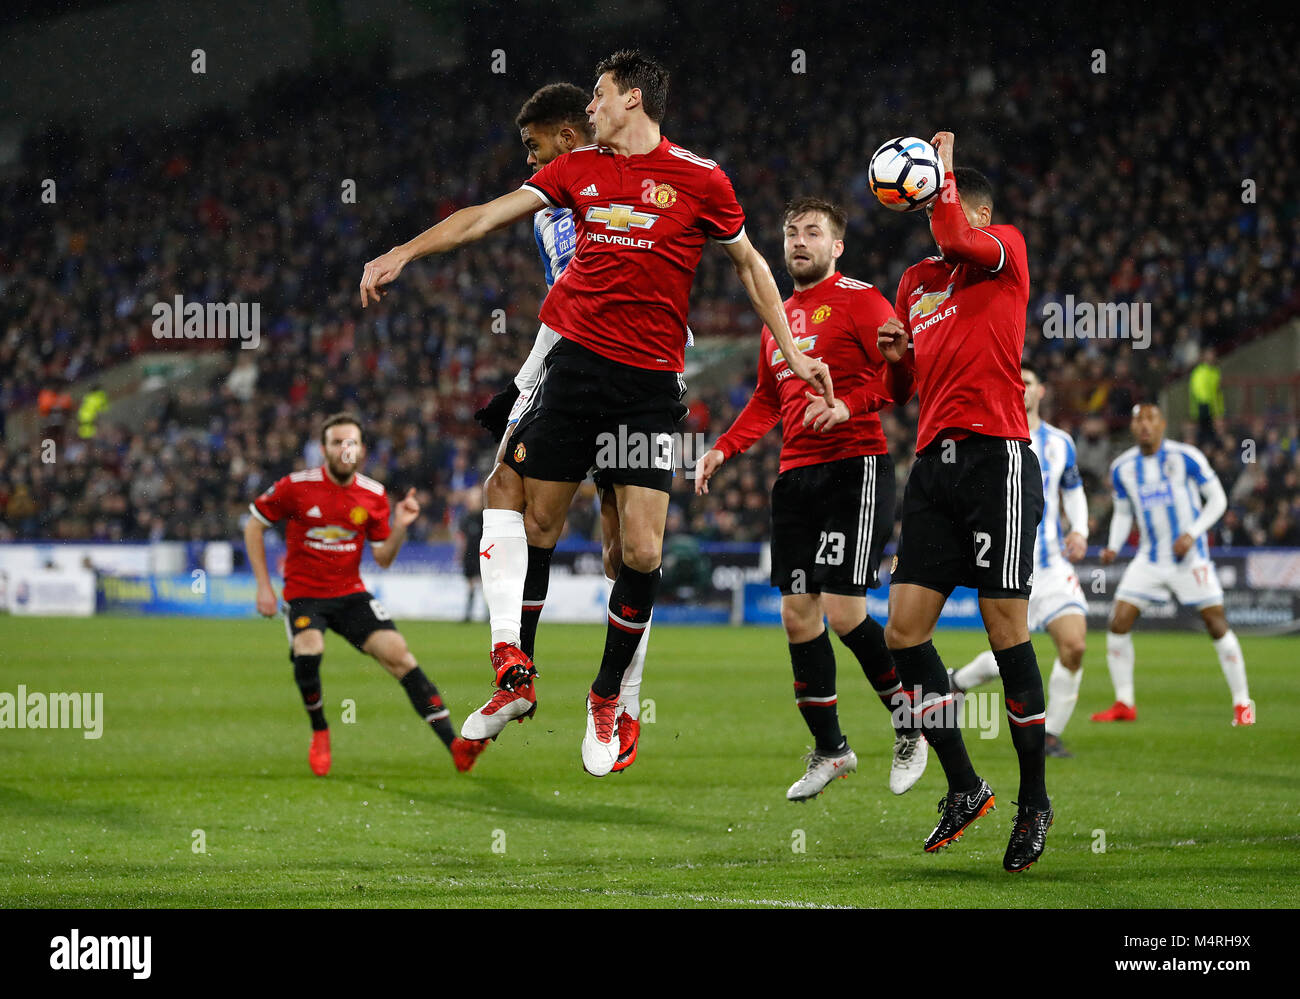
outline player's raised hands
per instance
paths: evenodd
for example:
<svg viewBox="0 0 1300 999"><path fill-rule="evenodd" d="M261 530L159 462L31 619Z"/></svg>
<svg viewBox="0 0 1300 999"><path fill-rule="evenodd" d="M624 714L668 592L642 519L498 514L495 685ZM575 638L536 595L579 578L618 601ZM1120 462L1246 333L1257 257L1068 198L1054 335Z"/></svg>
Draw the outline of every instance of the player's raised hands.
<svg viewBox="0 0 1300 999"><path fill-rule="evenodd" d="M878 337L877 346L886 360L892 363L897 363L903 360L908 346L908 335L903 323L895 316L890 316L878 329Z"/></svg>
<svg viewBox="0 0 1300 999"><path fill-rule="evenodd" d="M835 399L832 405L828 405L825 398L806 391L805 396L810 401L803 414L802 425L806 428L811 425L815 432L824 432L848 420L850 416L847 406L842 400Z"/></svg>
<svg viewBox="0 0 1300 999"><path fill-rule="evenodd" d="M953 147L955 139L954 134L948 131L941 131L936 133L931 140L931 144L938 154L946 176L950 175L953 169Z"/></svg>
<svg viewBox="0 0 1300 999"><path fill-rule="evenodd" d="M726 460L722 451L715 448L706 452L695 465L695 495L708 494L708 481L717 470Z"/></svg>
<svg viewBox="0 0 1300 999"><path fill-rule="evenodd" d="M363 308L371 301L378 302L384 293L380 288L396 279L400 274L407 262L407 258L397 247L369 262L365 266L360 284L361 303Z"/></svg>
<svg viewBox="0 0 1300 999"><path fill-rule="evenodd" d="M265 617L275 616L278 606L278 601L273 587L269 584L257 586L255 603L258 613Z"/></svg>
<svg viewBox="0 0 1300 999"><path fill-rule="evenodd" d="M403 528L407 527L417 519L420 513L420 506L415 497L415 488L411 487L405 497L395 506L395 519L397 524Z"/></svg>

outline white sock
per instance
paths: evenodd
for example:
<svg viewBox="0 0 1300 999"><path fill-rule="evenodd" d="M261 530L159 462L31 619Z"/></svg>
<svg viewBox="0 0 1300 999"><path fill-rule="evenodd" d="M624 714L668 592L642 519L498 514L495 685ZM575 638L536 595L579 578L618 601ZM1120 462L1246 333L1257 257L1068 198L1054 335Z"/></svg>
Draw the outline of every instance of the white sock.
<svg viewBox="0 0 1300 999"><path fill-rule="evenodd" d="M643 672L648 644L648 639L653 619L653 612L644 630L630 664L623 677L620 692L620 701L624 707L624 711L634 720L639 719L639 698Z"/></svg>
<svg viewBox="0 0 1300 999"><path fill-rule="evenodd" d="M1214 640L1213 644L1219 659L1222 670L1231 692L1234 705L1245 705L1250 700L1243 656L1236 634L1229 629L1220 639Z"/></svg>
<svg viewBox="0 0 1300 999"><path fill-rule="evenodd" d="M523 593L528 557L523 515L513 510L485 509L483 513L483 531L480 552L480 566L483 594L489 613L492 645L502 642L518 644L520 637Z"/></svg>
<svg viewBox="0 0 1300 999"><path fill-rule="evenodd" d="M1083 670L1069 671L1058 658L1054 662L1048 685L1048 702L1046 708L1045 729L1048 734L1060 737L1070 718L1077 703Z"/></svg>
<svg viewBox="0 0 1300 999"><path fill-rule="evenodd" d="M1134 683L1134 651L1131 634L1117 634L1107 631L1107 662L1117 701L1131 707L1135 706Z"/></svg>
<svg viewBox="0 0 1300 999"><path fill-rule="evenodd" d="M981 685L999 677L999 671L996 659L992 651L986 650L978 655L975 659L957 671L954 676L954 680L958 687L965 691Z"/></svg>

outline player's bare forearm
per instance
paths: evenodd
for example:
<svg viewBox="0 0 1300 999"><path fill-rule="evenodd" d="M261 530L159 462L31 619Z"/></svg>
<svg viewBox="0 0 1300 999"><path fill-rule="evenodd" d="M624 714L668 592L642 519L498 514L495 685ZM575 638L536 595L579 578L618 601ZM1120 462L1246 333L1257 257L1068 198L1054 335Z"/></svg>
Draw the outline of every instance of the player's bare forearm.
<svg viewBox="0 0 1300 999"><path fill-rule="evenodd" d="M372 552L376 562L384 569L389 568L396 558L406 538L406 527L400 524L394 525L388 538L373 547Z"/></svg>
<svg viewBox="0 0 1300 999"><path fill-rule="evenodd" d="M360 286L362 308L372 300L377 301L384 295L380 288L394 280L409 262L430 255L447 252L468 244L535 212L541 205L541 199L535 194L521 189L486 203L459 210L406 243L397 246L366 264Z"/></svg>
<svg viewBox="0 0 1300 999"><path fill-rule="evenodd" d="M264 537L265 528L263 524L254 517L250 517L244 529L244 538L247 558L258 587L271 586L266 560Z"/></svg>
<svg viewBox="0 0 1300 999"><path fill-rule="evenodd" d="M767 263L743 234L735 243L724 244L756 312L772 333L791 371L822 394L830 406L834 403L833 387L829 368L819 359L806 357L797 347L788 324L780 294Z"/></svg>

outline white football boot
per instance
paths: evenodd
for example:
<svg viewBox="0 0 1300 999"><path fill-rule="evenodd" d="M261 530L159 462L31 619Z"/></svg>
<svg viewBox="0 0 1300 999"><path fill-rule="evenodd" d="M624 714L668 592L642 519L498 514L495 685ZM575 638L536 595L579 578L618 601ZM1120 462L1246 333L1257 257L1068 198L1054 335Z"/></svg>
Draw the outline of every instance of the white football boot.
<svg viewBox="0 0 1300 999"><path fill-rule="evenodd" d="M889 779L890 790L897 795L903 794L916 784L924 773L928 759L928 743L920 731L896 733Z"/></svg>
<svg viewBox="0 0 1300 999"><path fill-rule="evenodd" d="M586 731L581 746L583 768L589 774L596 777L602 777L610 773L618 758L620 748L619 719L624 710L617 693L609 699L602 698L589 691L587 699L587 720Z"/></svg>
<svg viewBox="0 0 1300 999"><path fill-rule="evenodd" d="M824 754L815 749L804 756L807 766L806 773L787 790L787 799L791 801L803 801L821 794L829 783L836 778L845 777L856 770L858 759L852 749L847 747L840 755Z"/></svg>

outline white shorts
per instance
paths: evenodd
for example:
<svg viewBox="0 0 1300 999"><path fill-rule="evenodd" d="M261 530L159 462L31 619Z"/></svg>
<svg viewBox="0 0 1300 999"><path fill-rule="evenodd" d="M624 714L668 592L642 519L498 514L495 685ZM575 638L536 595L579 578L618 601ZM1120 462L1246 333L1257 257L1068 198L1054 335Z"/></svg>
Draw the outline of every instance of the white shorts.
<svg viewBox="0 0 1300 999"><path fill-rule="evenodd" d="M1086 604L1075 572L1068 563L1045 568L1035 568L1028 607L1029 626L1031 630L1045 629L1049 623L1064 614L1073 613L1086 615Z"/></svg>
<svg viewBox="0 0 1300 999"><path fill-rule="evenodd" d="M1166 602L1172 595L1182 605L1197 609L1223 603L1224 595L1213 563L1203 559L1188 560L1179 564L1165 566L1138 558L1133 560L1123 574L1116 592L1116 599L1123 600L1142 609L1151 604Z"/></svg>

